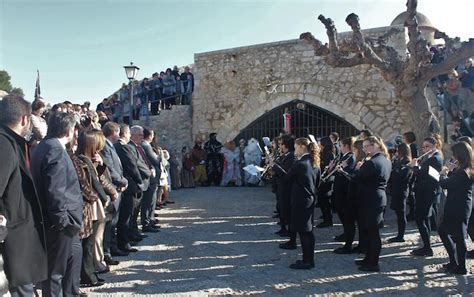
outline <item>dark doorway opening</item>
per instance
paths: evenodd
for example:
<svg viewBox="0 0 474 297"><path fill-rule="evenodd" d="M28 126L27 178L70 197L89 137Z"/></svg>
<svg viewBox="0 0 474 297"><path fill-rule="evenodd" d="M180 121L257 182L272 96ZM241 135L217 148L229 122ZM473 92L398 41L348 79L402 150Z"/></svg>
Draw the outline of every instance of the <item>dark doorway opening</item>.
<svg viewBox="0 0 474 297"><path fill-rule="evenodd" d="M338 132L341 138L359 135L359 130L349 123L338 116L334 114L307 102L299 100L294 100L273 109L267 112L243 129L235 138L236 142L241 139L249 139L253 137L261 141L262 137L266 136L272 138L279 135L284 131L284 115L285 111L291 115L291 132L297 137L307 137L311 134L318 138L329 135L332 132Z"/></svg>

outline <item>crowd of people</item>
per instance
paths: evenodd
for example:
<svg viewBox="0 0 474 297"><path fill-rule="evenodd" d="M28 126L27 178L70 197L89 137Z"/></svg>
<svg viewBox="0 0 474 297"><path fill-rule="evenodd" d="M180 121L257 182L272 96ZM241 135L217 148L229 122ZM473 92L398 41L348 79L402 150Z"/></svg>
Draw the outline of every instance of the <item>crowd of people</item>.
<svg viewBox="0 0 474 297"><path fill-rule="evenodd" d="M334 237L335 241L344 242L344 246L334 249L334 254L364 254L363 258L354 261L362 272L380 272L379 261L382 245L380 230L384 225L384 216L388 206L396 212L398 233L395 237L388 238L387 242L404 242L407 220L414 219L420 234L422 246L410 252L413 256L424 257L433 256L430 237L432 231L437 231L449 256L449 262L443 266L444 272L463 275L467 273L466 256L474 259L474 251L467 252L465 238L468 234L474 242L474 217L472 213L472 188L474 177L472 138L465 136L460 138L451 146L452 158L443 164L442 139L438 134L425 138L422 143L422 155L417 150L415 133L406 132L390 154L381 138L376 137L366 130L362 130L359 139L350 136L339 141L337 132L317 141L285 134L273 140L273 152L267 163L273 170L273 191L276 195L276 212L275 218L279 218L280 230L275 233L290 240L278 246L282 249L292 250L297 249L296 238L300 236L303 258L289 266L294 269L314 269L314 207L320 207L322 214L321 221L315 228L327 228L333 226L332 213L336 212L343 226L343 233ZM353 245L357 228L358 230L358 245ZM440 209L441 199L444 194L444 209ZM443 212L441 223L437 220L439 212ZM406 214L407 207L411 213Z"/></svg>
<svg viewBox="0 0 474 297"><path fill-rule="evenodd" d="M99 276L110 271L109 266L120 264L114 257L125 256L138 251L134 246L147 237L146 233L156 233L161 230L155 211L174 203L169 198L170 176L169 169L170 153L156 144L153 130L136 125L131 127L111 121L101 122L97 116L90 117L90 111L76 110L73 105L68 103L57 105L45 115L45 103L40 98L31 104L19 96L9 95L0 100L0 146L6 160L0 168L0 195L2 199L0 206L0 221L6 225L1 234L4 268L11 296L33 296L33 285L42 290L43 296L65 296L80 295L80 286L101 286L105 281Z"/></svg>
<svg viewBox="0 0 474 297"><path fill-rule="evenodd" d="M173 69L169 68L165 71L153 73L151 79L145 78L141 81L133 81L133 105L130 104L130 86L126 84L122 85L121 89L110 98L105 98L97 107L96 111L100 111L104 112L117 122L122 121L128 123L128 118L130 114L130 108L133 107L132 114L134 120L139 120L140 116L153 115L159 115L162 109L171 109L175 105L191 105L194 88L194 76L188 67L184 67L184 72L180 73L178 67L174 65Z"/></svg>
<svg viewBox="0 0 474 297"><path fill-rule="evenodd" d="M463 63L459 64L457 67L446 74L440 75L432 80L432 85L435 86L439 109L445 114L445 123L451 127L451 139L454 140L458 137L463 136L474 137L474 101L474 69L472 57ZM431 51L433 55L432 63L440 63L443 59L443 47L431 47Z"/></svg>

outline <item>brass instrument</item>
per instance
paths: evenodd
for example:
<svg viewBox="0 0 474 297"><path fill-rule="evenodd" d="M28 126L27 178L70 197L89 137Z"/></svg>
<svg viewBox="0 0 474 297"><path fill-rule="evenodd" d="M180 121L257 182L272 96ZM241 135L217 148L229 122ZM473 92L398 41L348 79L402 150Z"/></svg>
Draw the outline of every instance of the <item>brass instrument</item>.
<svg viewBox="0 0 474 297"><path fill-rule="evenodd" d="M330 171L328 173L329 167L330 166L327 166L321 175L321 180L322 182L326 182L338 169L338 168L342 162L343 162L342 157L338 157L334 165L334 168Z"/></svg>
<svg viewBox="0 0 474 297"><path fill-rule="evenodd" d="M434 150L431 150L421 155L417 158L413 159L416 160L420 163L421 163L421 160L427 156L428 156L435 151L436 151L436 149L432 149ZM402 166L403 170L404 169L408 167L412 168L414 166L412 166L410 164Z"/></svg>
<svg viewBox="0 0 474 297"><path fill-rule="evenodd" d="M264 171L262 171L261 176L262 178L269 172L272 167L272 164L278 161L283 155L279 154L276 158L272 157L268 149L265 150L266 155L266 159L270 160L269 161L266 165L264 169ZM279 153L278 148L277 151L274 153L277 154Z"/></svg>

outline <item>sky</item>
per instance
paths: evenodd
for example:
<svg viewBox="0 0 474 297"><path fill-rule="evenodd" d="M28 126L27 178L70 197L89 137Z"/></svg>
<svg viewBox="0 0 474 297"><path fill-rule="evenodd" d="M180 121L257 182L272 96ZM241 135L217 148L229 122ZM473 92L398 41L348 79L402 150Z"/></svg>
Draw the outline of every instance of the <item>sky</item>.
<svg viewBox="0 0 474 297"><path fill-rule="evenodd" d="M9 72L14 87L22 87L28 100L33 99L37 68L40 72L42 97L52 104L67 100L77 103L90 101L95 105L118 89L127 80L123 67L131 62L140 67L138 78L150 77L153 72L164 70L175 65L181 66L193 63L195 53L298 38L300 33L310 31L320 40L327 40L324 27L316 18L320 13L334 20L339 32L349 31L349 27L343 21L351 11L359 15L362 28L372 28L386 26L400 13L406 10L406 0L321 0L305 1L277 0L172 0L95 0L0 0L0 68ZM452 36L459 36L463 40L474 37L474 28L472 24L473 0L418 0L418 10L427 16L436 27Z"/></svg>

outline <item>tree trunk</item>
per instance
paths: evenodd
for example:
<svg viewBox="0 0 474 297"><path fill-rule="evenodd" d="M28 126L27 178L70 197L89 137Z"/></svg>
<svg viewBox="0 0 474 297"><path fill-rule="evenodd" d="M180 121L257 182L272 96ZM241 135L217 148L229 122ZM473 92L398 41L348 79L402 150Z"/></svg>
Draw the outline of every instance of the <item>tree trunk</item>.
<svg viewBox="0 0 474 297"><path fill-rule="evenodd" d="M418 89L409 100L405 100L409 105L408 111L409 115L409 124L412 128L414 133L415 133L419 144L421 143L424 138L431 136L431 132L440 133L440 129L438 120L432 113L430 104L426 96L426 92L425 88L419 88Z"/></svg>

